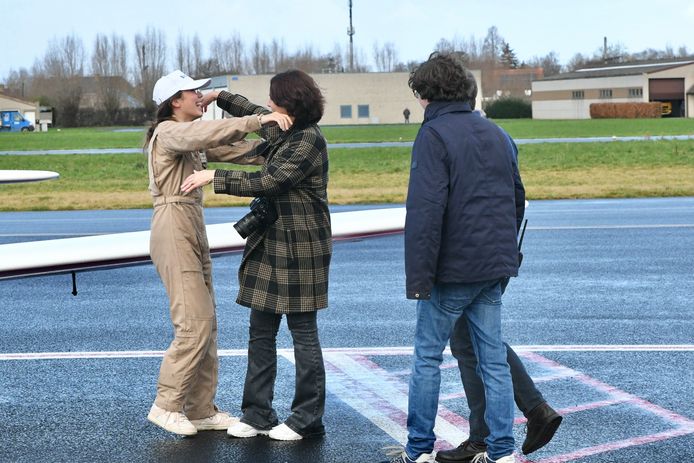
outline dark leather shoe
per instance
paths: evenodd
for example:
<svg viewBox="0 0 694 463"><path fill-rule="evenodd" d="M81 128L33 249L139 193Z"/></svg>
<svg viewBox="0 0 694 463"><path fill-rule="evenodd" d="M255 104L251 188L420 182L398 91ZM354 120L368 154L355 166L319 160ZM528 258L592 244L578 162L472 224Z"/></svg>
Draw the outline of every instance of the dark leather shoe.
<svg viewBox="0 0 694 463"><path fill-rule="evenodd" d="M545 402L544 402L529 412L528 416L526 438L522 446L522 453L526 455L536 451L546 445L553 437L563 418Z"/></svg>
<svg viewBox="0 0 694 463"><path fill-rule="evenodd" d="M454 449L437 452L435 459L437 462L444 463L461 463L470 462L477 454L485 452L487 448L486 444L483 442L473 442L466 440Z"/></svg>

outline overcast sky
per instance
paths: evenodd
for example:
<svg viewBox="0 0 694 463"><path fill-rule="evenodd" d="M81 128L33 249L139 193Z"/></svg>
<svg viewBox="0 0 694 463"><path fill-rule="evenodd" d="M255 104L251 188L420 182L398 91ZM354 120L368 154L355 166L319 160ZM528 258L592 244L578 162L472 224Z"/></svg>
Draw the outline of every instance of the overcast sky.
<svg viewBox="0 0 694 463"><path fill-rule="evenodd" d="M395 43L400 62L423 61L441 38L454 39L484 38L489 27L496 26L521 61L556 51L563 65L578 52L589 55L602 46L604 36L612 43L622 43L630 53L648 48L663 49L670 45L676 52L683 44L694 54L694 0L589 0L577 1L543 0L520 1L483 0L353 0L354 45L371 65L373 44ZM16 0L0 0L4 42L0 49L0 82L5 79L10 69L30 68L36 58L41 58L50 40L74 33L83 39L86 53L90 56L96 34L117 32L131 47L134 36L150 25L165 32L169 51L172 57L177 36L199 34L207 55L209 43L214 36L224 38L237 30L248 45L257 37L268 44L273 38L284 41L289 53L313 43L316 52L330 53L336 44L348 46L349 0L184 0L34 0L27 2Z"/></svg>

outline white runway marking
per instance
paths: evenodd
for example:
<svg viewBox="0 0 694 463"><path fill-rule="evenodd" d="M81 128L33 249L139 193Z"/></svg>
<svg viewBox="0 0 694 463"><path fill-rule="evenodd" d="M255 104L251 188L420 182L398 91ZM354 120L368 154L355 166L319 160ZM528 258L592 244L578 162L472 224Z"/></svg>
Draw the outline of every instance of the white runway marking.
<svg viewBox="0 0 694 463"><path fill-rule="evenodd" d="M516 352L592 352L609 351L624 352L639 351L652 352L683 351L687 352L694 351L694 344L670 344L660 345L656 344L616 345L522 345L512 346ZM90 351L85 352L48 352L26 353L0 353L0 361L17 360L83 359L120 358L163 357L164 351ZM370 347L358 348L326 348L322 349L324 355L333 354L366 355L412 355L413 347ZM221 349L217 352L220 357L231 356L247 356L247 349ZM278 354L286 357L291 358L293 349L278 349ZM447 347L445 353L450 355L450 351Z"/></svg>
<svg viewBox="0 0 694 463"><path fill-rule="evenodd" d="M669 425L669 429L651 434L643 434L640 426L630 428L630 421L624 421L624 437L590 440L539 460L532 460L538 463L561 463L570 462L590 456L694 434L694 421L583 373L542 356L537 352L694 352L694 344L648 344L616 345L594 344L590 345L522 345L513 347L526 363L538 365L541 369L533 379L550 387L554 381L571 381L594 392L583 402L570 401L557 410L566 417L574 413L610 413L613 409L620 413L650 414ZM325 348L323 353L327 376L327 390L400 444L407 441L408 380L409 375L403 367L412 360L413 347L368 347L364 348ZM468 432L467 407L459 401L465 397L457 375L452 380L449 374L448 379L442 376L442 392L434 431L437 437L435 450L452 448L466 438ZM34 353L0 353L0 361L22 361L157 358L163 356L163 351L145 351L40 352ZM219 350L219 357L246 357L247 349ZM294 363L293 349L278 349L278 356ZM444 369L455 368L455 359L445 359ZM521 416L516 416L514 426L522 426L527 420ZM531 461L519 455L519 462L527 463ZM445 353L450 356L448 348Z"/></svg>

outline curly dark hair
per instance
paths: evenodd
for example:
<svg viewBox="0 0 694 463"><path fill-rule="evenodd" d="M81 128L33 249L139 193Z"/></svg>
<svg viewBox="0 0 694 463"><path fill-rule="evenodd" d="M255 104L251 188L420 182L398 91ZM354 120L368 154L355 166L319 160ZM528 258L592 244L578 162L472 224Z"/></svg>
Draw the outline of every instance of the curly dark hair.
<svg viewBox="0 0 694 463"><path fill-rule="evenodd" d="M295 118L294 126L305 126L312 123L317 123L323 116L325 100L320 90L314 80L307 74L300 70L289 70L276 75L271 79L270 86L270 99L278 106L286 109L289 115Z"/></svg>
<svg viewBox="0 0 694 463"><path fill-rule="evenodd" d="M419 94L420 98L432 101L461 101L469 103L474 110L477 93L477 84L472 73L466 69L458 57L453 54L434 52L429 56L428 60L420 65L410 73L408 84L411 89Z"/></svg>

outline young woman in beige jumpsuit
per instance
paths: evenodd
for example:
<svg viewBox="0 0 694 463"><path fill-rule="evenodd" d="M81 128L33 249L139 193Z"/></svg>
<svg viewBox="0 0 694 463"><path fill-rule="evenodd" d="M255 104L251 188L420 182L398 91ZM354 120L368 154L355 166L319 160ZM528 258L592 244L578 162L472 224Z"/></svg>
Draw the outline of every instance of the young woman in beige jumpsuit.
<svg viewBox="0 0 694 463"><path fill-rule="evenodd" d="M230 143L241 141L248 132L259 130L263 124L276 123L285 131L291 124L290 118L278 113L210 121L194 121L202 116L202 94L197 90L209 84L209 79L195 81L178 70L159 79L154 89L154 99L159 105L157 117L147 135L147 146L150 187L154 208L151 226L150 252L152 260L166 288L170 302L170 312L175 337L165 353L161 366L156 398L147 418L158 426L180 435L192 435L203 430L225 430L237 420L226 413L219 411L214 403L218 376L217 333L214 294L211 275L211 262L203 215L201 187L182 195L181 182L196 170L206 169L207 160L240 163L262 162L263 159L244 158L243 154L257 142Z"/></svg>

